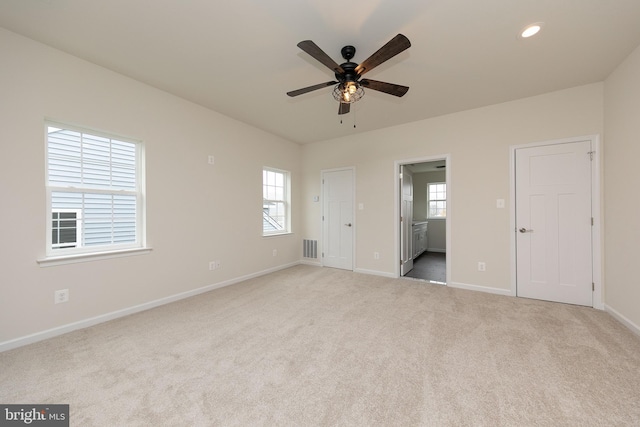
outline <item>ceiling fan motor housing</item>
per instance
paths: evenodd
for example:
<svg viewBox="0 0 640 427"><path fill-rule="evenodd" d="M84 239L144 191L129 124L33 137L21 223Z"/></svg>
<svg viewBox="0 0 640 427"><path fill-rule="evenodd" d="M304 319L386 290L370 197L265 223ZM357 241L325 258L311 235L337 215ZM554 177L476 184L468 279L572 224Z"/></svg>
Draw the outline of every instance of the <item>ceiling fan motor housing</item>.
<svg viewBox="0 0 640 427"><path fill-rule="evenodd" d="M356 81L360 76L355 72L355 68L359 65L350 61L354 56L356 52L356 47L349 45L343 47L341 50L342 57L347 61L339 66L344 70L344 73L335 73L336 78L342 83L352 81Z"/></svg>
<svg viewBox="0 0 640 427"><path fill-rule="evenodd" d="M340 65L344 72L345 73L335 73L336 79L342 83L350 81L356 81L360 77L355 70L358 64L351 62L347 62Z"/></svg>

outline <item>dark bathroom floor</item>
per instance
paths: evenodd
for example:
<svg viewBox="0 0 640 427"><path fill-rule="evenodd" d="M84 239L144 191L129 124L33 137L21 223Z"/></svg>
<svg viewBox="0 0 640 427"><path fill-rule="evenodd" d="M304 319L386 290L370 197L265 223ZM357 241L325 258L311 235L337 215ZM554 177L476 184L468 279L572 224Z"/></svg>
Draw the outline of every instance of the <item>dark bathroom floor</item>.
<svg viewBox="0 0 640 427"><path fill-rule="evenodd" d="M446 283L446 253L430 252L423 252L418 258L414 260L414 268L406 274L405 277L432 281Z"/></svg>

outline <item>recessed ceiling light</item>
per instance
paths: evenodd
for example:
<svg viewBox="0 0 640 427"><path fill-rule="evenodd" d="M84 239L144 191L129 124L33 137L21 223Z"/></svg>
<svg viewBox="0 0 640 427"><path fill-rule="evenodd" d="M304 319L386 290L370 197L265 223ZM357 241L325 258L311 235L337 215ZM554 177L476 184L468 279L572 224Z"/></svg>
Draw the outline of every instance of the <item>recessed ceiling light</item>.
<svg viewBox="0 0 640 427"><path fill-rule="evenodd" d="M527 27L523 28L519 35L519 38L528 38L538 33L543 28L544 24L545 23L539 22L525 26Z"/></svg>

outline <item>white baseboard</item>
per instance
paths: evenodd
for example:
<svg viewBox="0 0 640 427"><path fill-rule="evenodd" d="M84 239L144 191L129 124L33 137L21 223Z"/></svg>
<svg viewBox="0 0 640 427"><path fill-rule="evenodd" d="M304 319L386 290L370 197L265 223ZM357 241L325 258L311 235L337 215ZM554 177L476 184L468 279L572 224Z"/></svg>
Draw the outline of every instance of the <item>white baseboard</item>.
<svg viewBox="0 0 640 427"><path fill-rule="evenodd" d="M392 278L396 278L395 274L387 272L357 268L353 270L354 273L358 273L372 275L385 277ZM304 259L299 262L299 264L315 266L322 267L322 263L318 261L312 261Z"/></svg>
<svg viewBox="0 0 640 427"><path fill-rule="evenodd" d="M427 248L427 252L445 253L446 253L446 249L438 248Z"/></svg>
<svg viewBox="0 0 640 427"><path fill-rule="evenodd" d="M234 284L291 267L300 264L299 262L294 262L232 279L155 300L90 318L32 334L0 343L0 353L9 350L68 333L77 330L82 329L122 317L147 310L207 292L216 289Z"/></svg>
<svg viewBox="0 0 640 427"><path fill-rule="evenodd" d="M604 310L621 323L637 335L640 336L640 327L613 308L606 304L604 304Z"/></svg>
<svg viewBox="0 0 640 427"><path fill-rule="evenodd" d="M390 278L396 278L397 276L393 273L386 272L373 270L363 269L357 268L359 269L354 269L354 272L357 273L372 275L385 277Z"/></svg>
<svg viewBox="0 0 640 427"><path fill-rule="evenodd" d="M497 288L475 285L467 284L456 282L450 282L446 284L453 288L457 288L462 289L476 291L507 296L513 296L510 289Z"/></svg>
<svg viewBox="0 0 640 427"><path fill-rule="evenodd" d="M508 296L512 296L511 290L507 289L488 287L476 285L467 284L456 282L450 282L445 285L455 288L501 295ZM398 278L395 274L387 272L363 269L355 269L354 272L359 273L379 276L391 278Z"/></svg>

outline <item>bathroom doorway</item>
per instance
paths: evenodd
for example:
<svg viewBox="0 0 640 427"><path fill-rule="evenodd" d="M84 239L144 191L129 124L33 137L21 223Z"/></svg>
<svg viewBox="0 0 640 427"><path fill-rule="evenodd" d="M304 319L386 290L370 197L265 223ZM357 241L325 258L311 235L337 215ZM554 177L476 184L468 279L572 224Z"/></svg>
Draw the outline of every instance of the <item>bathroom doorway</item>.
<svg viewBox="0 0 640 427"><path fill-rule="evenodd" d="M399 265L398 276L444 285L448 281L450 269L448 256L450 252L449 237L450 226L448 217L451 195L449 183L450 168L448 156L439 156L434 158L418 159L396 162L398 195L397 200L398 237L397 241Z"/></svg>

